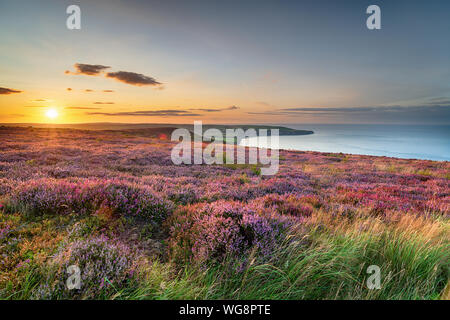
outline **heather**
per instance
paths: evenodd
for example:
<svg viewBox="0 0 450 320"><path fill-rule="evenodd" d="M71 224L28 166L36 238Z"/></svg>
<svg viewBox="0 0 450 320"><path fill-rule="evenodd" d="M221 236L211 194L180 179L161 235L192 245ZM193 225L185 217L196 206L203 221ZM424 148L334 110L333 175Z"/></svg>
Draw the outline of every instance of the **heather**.
<svg viewBox="0 0 450 320"><path fill-rule="evenodd" d="M62 129L8 128L0 127L0 146L0 298L5 299L441 299L447 297L450 262L449 212L450 206L450 164L446 162L311 152L280 151L280 170L275 176L260 176L260 165L173 165L169 156L173 142L145 135L145 130L131 134L118 131L87 131ZM66 290L67 267L73 264L80 265L83 286L80 290ZM368 265L378 265L382 271L381 290L369 290L366 285Z"/></svg>
<svg viewBox="0 0 450 320"><path fill-rule="evenodd" d="M61 179L36 179L36 180L24 182L11 190L9 201L10 210L15 210L35 215L44 214L62 214L74 212L80 214L93 213L103 208L110 208L115 214L132 215L141 216L153 221L161 221L169 209L170 203L164 201L148 187L142 187L135 184L114 180L101 180L75 179L71 180Z"/></svg>
<svg viewBox="0 0 450 320"><path fill-rule="evenodd" d="M245 204L235 201L222 201L188 206L179 209L167 220L170 231L170 248L173 259L189 262L222 262L228 256L233 256L246 258L251 250L255 250L260 259L265 259L273 253L282 238L284 232L298 221L293 217L283 217L268 210L262 210L256 206Z"/></svg>
<svg viewBox="0 0 450 320"><path fill-rule="evenodd" d="M93 299L116 292L123 287L132 276L134 271L133 266L133 262L136 257L136 253L132 253L130 249L123 244L110 240L104 236L99 237L75 241L59 249L47 268L43 283L33 291L32 298L36 299L67 298L72 298ZM66 270L73 265L80 267L80 285L82 289L78 289L68 290L66 286Z"/></svg>

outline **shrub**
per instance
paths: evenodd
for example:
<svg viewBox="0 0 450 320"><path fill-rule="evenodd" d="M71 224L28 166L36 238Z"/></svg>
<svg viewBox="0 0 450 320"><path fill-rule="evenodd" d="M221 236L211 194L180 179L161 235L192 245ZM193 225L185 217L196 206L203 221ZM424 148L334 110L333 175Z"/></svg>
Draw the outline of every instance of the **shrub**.
<svg viewBox="0 0 450 320"><path fill-rule="evenodd" d="M95 238L75 241L62 248L51 262L48 268L47 281L36 288L32 295L33 298L38 299L79 298L87 299L92 298L107 297L117 292L126 285L127 281L132 278L134 270L133 262L136 258L136 253L133 253L127 246L116 241L112 241L103 236ZM69 290L65 284L69 276L67 273L68 267L73 265L78 266L80 270L81 284L81 288Z"/></svg>
<svg viewBox="0 0 450 320"><path fill-rule="evenodd" d="M316 196L306 195L288 194L282 195L274 194L270 194L261 198L255 199L255 203L262 203L265 208L272 208L280 214L285 215L290 215L298 217L305 217L310 216L315 209L321 207L321 202Z"/></svg>
<svg viewBox="0 0 450 320"><path fill-rule="evenodd" d="M249 205L235 201L221 201L205 204L198 204L179 208L169 219L167 223L171 233L170 248L172 257L177 261L195 261L199 262L212 261L221 261L227 256L234 256L245 257L252 248L257 248L262 259L268 257L281 239L284 230L293 224L293 220L288 217L283 217L269 210L263 211L260 207Z"/></svg>
<svg viewBox="0 0 450 320"><path fill-rule="evenodd" d="M107 207L112 209L115 214L140 216L154 219L154 221L162 221L171 206L169 202L163 200L149 186L140 186L118 180L90 180L86 179L68 180L42 179L27 182L20 185L12 192L10 200L11 208L36 215L49 214L65 214L74 212L81 214L92 213L102 208Z"/></svg>

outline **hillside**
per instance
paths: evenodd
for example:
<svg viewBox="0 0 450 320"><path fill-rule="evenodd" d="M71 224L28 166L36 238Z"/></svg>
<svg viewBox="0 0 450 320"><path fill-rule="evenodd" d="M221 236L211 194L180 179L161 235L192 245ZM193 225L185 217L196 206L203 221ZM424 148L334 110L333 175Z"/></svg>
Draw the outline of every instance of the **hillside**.
<svg viewBox="0 0 450 320"><path fill-rule="evenodd" d="M445 298L444 290L449 278L449 255L450 163L429 161L311 152L280 151L280 168L276 176L260 176L260 165L173 165L170 155L174 143L147 128L93 131L69 129L2 127L0 133L0 299L69 299L424 299ZM72 265L80 266L82 282L81 289L67 290L67 268ZM381 274L380 290L372 290L367 287L367 268L372 265L380 266ZM173 129L165 127L165 135Z"/></svg>
<svg viewBox="0 0 450 320"><path fill-rule="evenodd" d="M193 124L154 124L150 123L146 124L111 123L95 123L73 124L56 124L34 123L0 123L0 126L15 127L53 128L60 128L86 130L137 130L135 131L144 130L152 130L153 132L157 132L157 130L163 130L166 128L185 128L193 132ZM245 130L249 128L253 128L257 130L264 129L270 130L271 129L278 129L280 135L304 135L313 134L314 132L310 130L299 130L281 126L257 125L224 125L218 124L212 125L204 124L202 129L206 130L210 128L216 128L220 130L225 134L225 129L230 129L241 128Z"/></svg>

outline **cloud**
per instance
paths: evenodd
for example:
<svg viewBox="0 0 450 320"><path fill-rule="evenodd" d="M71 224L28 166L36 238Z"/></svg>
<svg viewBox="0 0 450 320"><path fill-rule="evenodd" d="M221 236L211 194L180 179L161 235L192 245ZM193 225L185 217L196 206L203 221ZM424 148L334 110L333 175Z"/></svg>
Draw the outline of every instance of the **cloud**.
<svg viewBox="0 0 450 320"><path fill-rule="evenodd" d="M188 110L196 111L209 112L219 112L223 110L219 109L215 109L201 108L200 108L192 108Z"/></svg>
<svg viewBox="0 0 450 320"><path fill-rule="evenodd" d="M165 110L150 110L144 111L122 112L115 112L111 113L105 112L86 112L86 115L92 115L115 116L148 116L153 117L151 116L170 117L180 117L197 116L201 116L198 114L192 113L188 111L182 110L173 110L167 109Z"/></svg>
<svg viewBox="0 0 450 320"><path fill-rule="evenodd" d="M429 101L435 101L433 102L437 101L441 101L445 100L443 101L448 101L450 98L446 97L437 97L433 98L430 98Z"/></svg>
<svg viewBox="0 0 450 320"><path fill-rule="evenodd" d="M258 112L248 112L248 114L256 115L285 116L292 118L306 119L310 122L315 120L319 121L334 122L345 122L349 123L353 122L366 123L448 123L450 118L450 104L426 104L420 105L402 106L398 105L384 106L352 107L305 107L287 108Z"/></svg>
<svg viewBox="0 0 450 320"><path fill-rule="evenodd" d="M98 105L109 104L116 104L113 102L94 102L94 104L100 104Z"/></svg>
<svg viewBox="0 0 450 320"><path fill-rule="evenodd" d="M276 115L280 116L281 115L286 115L283 113L278 112L274 111L276 112L264 111L266 112L247 112L247 114L256 115Z"/></svg>
<svg viewBox="0 0 450 320"><path fill-rule="evenodd" d="M87 64L75 63L74 65L75 71L73 72L66 69L65 74L80 75L99 76L103 74L108 78L114 79L121 82L132 85L139 86L153 86L160 90L164 89L163 85L152 77L147 76L139 73L125 71L109 72L105 74L104 73L105 70L111 68L110 66ZM103 90L103 92L114 92L111 90Z"/></svg>
<svg viewBox="0 0 450 320"><path fill-rule="evenodd" d="M154 78L146 76L142 74L131 72L123 71L119 71L117 72L110 72L106 74L106 77L115 79L122 82L133 85L140 86L150 85L151 86L158 86L162 85L162 84L154 79Z"/></svg>
<svg viewBox="0 0 450 320"><path fill-rule="evenodd" d="M379 108L386 108L386 111L388 107L344 107L340 108L328 107L297 107L295 108L291 108L277 109L278 112L288 114L307 112L319 113L330 112L348 113L355 112L367 112L376 110ZM397 108L399 106L394 106L389 108L391 109L389 110L393 110L393 108Z"/></svg>
<svg viewBox="0 0 450 320"><path fill-rule="evenodd" d="M100 73L107 69L111 67L102 65L97 65L85 64L78 63L74 64L75 72L68 71L70 70L65 71L66 74L74 74L78 75L80 74L94 76L100 75Z"/></svg>
<svg viewBox="0 0 450 320"><path fill-rule="evenodd" d="M23 107L30 108L46 108L49 106L40 106L28 105Z"/></svg>
<svg viewBox="0 0 450 320"><path fill-rule="evenodd" d="M439 105L410 106L402 106L398 105L386 106L360 107L340 107L336 108L332 107L316 107L318 108L311 107L289 108L282 109L278 109L279 113L286 114L305 113L362 113L397 112L427 111L436 110L432 107L445 108L450 107L450 105L439 104Z"/></svg>
<svg viewBox="0 0 450 320"><path fill-rule="evenodd" d="M0 94L3 95L7 95L16 93L20 93L23 92L23 91L11 89L9 88L0 87Z"/></svg>
<svg viewBox="0 0 450 320"><path fill-rule="evenodd" d="M433 106L442 105L450 105L450 98L448 97L437 97L439 98L433 98L428 100L431 101L426 104Z"/></svg>
<svg viewBox="0 0 450 320"><path fill-rule="evenodd" d="M113 90L103 90L103 92L108 93L116 92Z"/></svg>
<svg viewBox="0 0 450 320"><path fill-rule="evenodd" d="M72 91L72 88L68 88L65 90L69 91Z"/></svg>
<svg viewBox="0 0 450 320"><path fill-rule="evenodd" d="M83 91L88 92L92 92L95 90L90 89L86 89Z"/></svg>
<svg viewBox="0 0 450 320"><path fill-rule="evenodd" d="M31 101L33 102L44 102L49 100L46 99L37 99L35 100Z"/></svg>
<svg viewBox="0 0 450 320"><path fill-rule="evenodd" d="M229 107L216 109L210 108L192 108L188 110L196 111L211 112L218 112L230 110L236 110L240 108L234 105Z"/></svg>
<svg viewBox="0 0 450 320"><path fill-rule="evenodd" d="M102 108L97 107L67 107L64 109L79 110L98 110Z"/></svg>

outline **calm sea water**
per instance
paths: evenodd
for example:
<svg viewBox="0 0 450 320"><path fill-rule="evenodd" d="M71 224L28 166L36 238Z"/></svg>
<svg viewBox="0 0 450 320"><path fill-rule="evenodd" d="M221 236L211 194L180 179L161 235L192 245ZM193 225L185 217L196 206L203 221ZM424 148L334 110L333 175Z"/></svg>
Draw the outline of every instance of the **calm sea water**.
<svg viewBox="0 0 450 320"><path fill-rule="evenodd" d="M313 124L309 125L288 125L289 128L313 130L315 134L300 136L280 136L280 149L328 152L358 154L414 159L424 159L444 161L450 161L450 125L433 126L429 125L363 125ZM241 145L257 146L257 140L252 138L241 140Z"/></svg>

